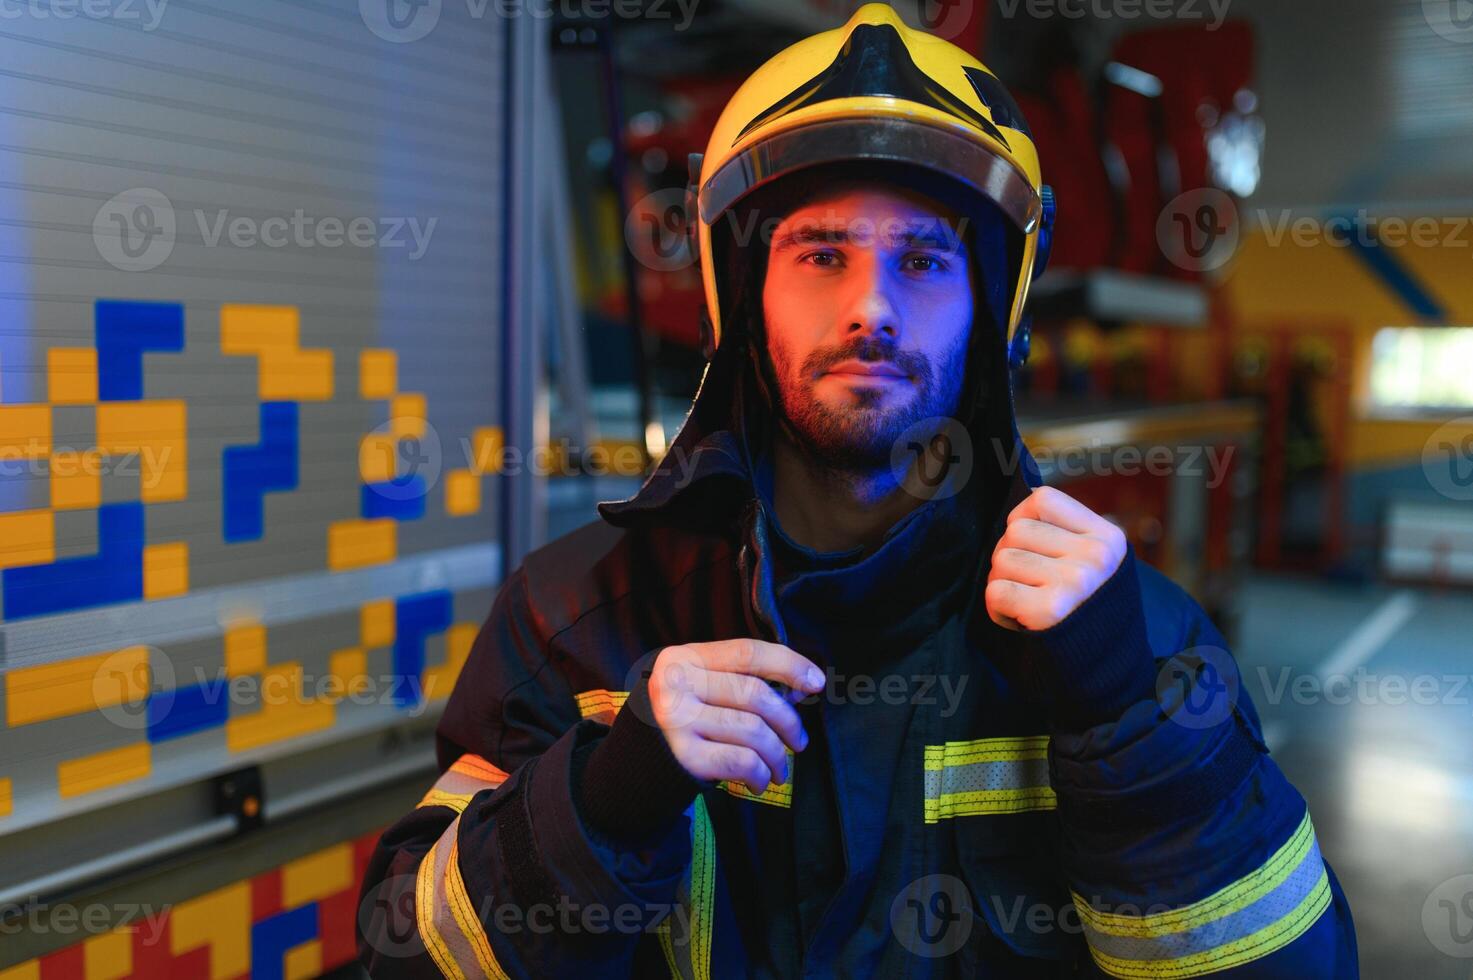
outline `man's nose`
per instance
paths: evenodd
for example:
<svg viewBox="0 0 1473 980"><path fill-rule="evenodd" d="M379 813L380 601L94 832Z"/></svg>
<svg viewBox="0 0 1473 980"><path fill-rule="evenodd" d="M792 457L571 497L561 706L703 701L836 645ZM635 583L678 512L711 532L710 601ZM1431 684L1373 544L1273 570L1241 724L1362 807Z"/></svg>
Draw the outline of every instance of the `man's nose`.
<svg viewBox="0 0 1473 980"><path fill-rule="evenodd" d="M901 331L900 317L891 293L892 284L888 282L880 263L872 260L860 263L853 281L853 291L844 311L845 336L872 334L881 335L893 342L899 340Z"/></svg>

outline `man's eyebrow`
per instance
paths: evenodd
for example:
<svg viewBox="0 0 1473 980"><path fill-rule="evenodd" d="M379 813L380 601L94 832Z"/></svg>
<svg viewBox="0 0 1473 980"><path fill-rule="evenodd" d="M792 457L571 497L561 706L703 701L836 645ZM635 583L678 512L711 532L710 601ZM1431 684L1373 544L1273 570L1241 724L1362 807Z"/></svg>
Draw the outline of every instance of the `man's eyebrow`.
<svg viewBox="0 0 1473 980"><path fill-rule="evenodd" d="M886 234L887 243L895 246L928 248L965 254L965 241L959 229L952 229L945 220L929 219L910 223L900 234ZM807 222L791 229L774 239L772 251L813 244L841 245L850 242L850 231L842 225ZM870 242L879 236L871 222L858 238Z"/></svg>
<svg viewBox="0 0 1473 980"><path fill-rule="evenodd" d="M848 231L841 226L819 225L805 223L777 237L772 246L774 252L792 247L817 243L830 244L845 244L849 238Z"/></svg>

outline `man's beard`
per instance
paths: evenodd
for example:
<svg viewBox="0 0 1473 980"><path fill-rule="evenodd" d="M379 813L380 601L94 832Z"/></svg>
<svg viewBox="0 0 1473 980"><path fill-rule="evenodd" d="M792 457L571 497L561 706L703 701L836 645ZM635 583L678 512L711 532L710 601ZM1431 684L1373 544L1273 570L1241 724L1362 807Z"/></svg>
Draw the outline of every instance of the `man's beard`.
<svg viewBox="0 0 1473 980"><path fill-rule="evenodd" d="M806 358L800 371L795 371L784 350L775 350L771 356L779 394L780 410L800 448L825 467L866 473L892 466L892 451L897 441L912 426L925 419L955 417L966 382L969 332L963 332L958 342L942 356L938 370L930 357L918 352L901 351L892 343L871 337L838 347L815 350ZM887 405L895 394L893 385L851 388L852 404L839 410L818 399L813 389L826 369L848 359L891 364L915 380L913 394L901 404Z"/></svg>

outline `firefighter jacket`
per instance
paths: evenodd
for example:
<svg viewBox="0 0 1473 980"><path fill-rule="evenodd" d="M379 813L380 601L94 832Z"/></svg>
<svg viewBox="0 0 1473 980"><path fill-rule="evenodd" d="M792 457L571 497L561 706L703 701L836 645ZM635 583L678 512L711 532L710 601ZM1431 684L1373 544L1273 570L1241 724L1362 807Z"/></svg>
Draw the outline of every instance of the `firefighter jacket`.
<svg viewBox="0 0 1473 980"><path fill-rule="evenodd" d="M358 946L373 977L906 977L1339 978L1359 976L1350 907L1317 842L1311 811L1271 758L1223 637L1185 591L1129 551L1119 570L1066 619L1046 631L1014 632L993 625L981 601L991 553L1008 513L1039 480L1013 423L1010 397L974 434L1017 454L1009 466L980 463L961 491L917 506L868 551L818 555L787 538L773 516L768 465L754 438L738 369L719 352L669 453L633 498L600 504L601 518L531 553L503 582L436 729L440 775L418 806L382 834L364 880ZM669 645L749 636L784 643L825 668L829 686L799 704L810 744L792 758L791 779L755 795L741 784L697 782L675 760L651 716L645 683L652 658Z"/></svg>

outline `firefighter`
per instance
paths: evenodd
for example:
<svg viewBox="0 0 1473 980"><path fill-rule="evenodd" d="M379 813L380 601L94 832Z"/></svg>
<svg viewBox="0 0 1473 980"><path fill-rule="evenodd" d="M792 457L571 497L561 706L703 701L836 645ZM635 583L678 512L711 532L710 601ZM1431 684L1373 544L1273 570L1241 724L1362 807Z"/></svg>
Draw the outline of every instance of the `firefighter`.
<svg viewBox="0 0 1473 980"><path fill-rule="evenodd" d="M368 867L359 917L359 952L373 976L604 977L1357 977L1352 914L1319 848L1307 804L1272 761L1224 640L1190 596L1138 559L1116 526L1041 480L1014 422L1010 374L1026 354L1025 295L1046 250L1053 209L1024 120L996 77L963 50L906 26L886 5L866 4L841 28L800 41L765 64L733 95L693 173L689 216L705 288L707 366L691 410L660 465L630 499L599 504L600 519L533 552L504 581L436 729L440 776L418 806L384 833Z"/></svg>

